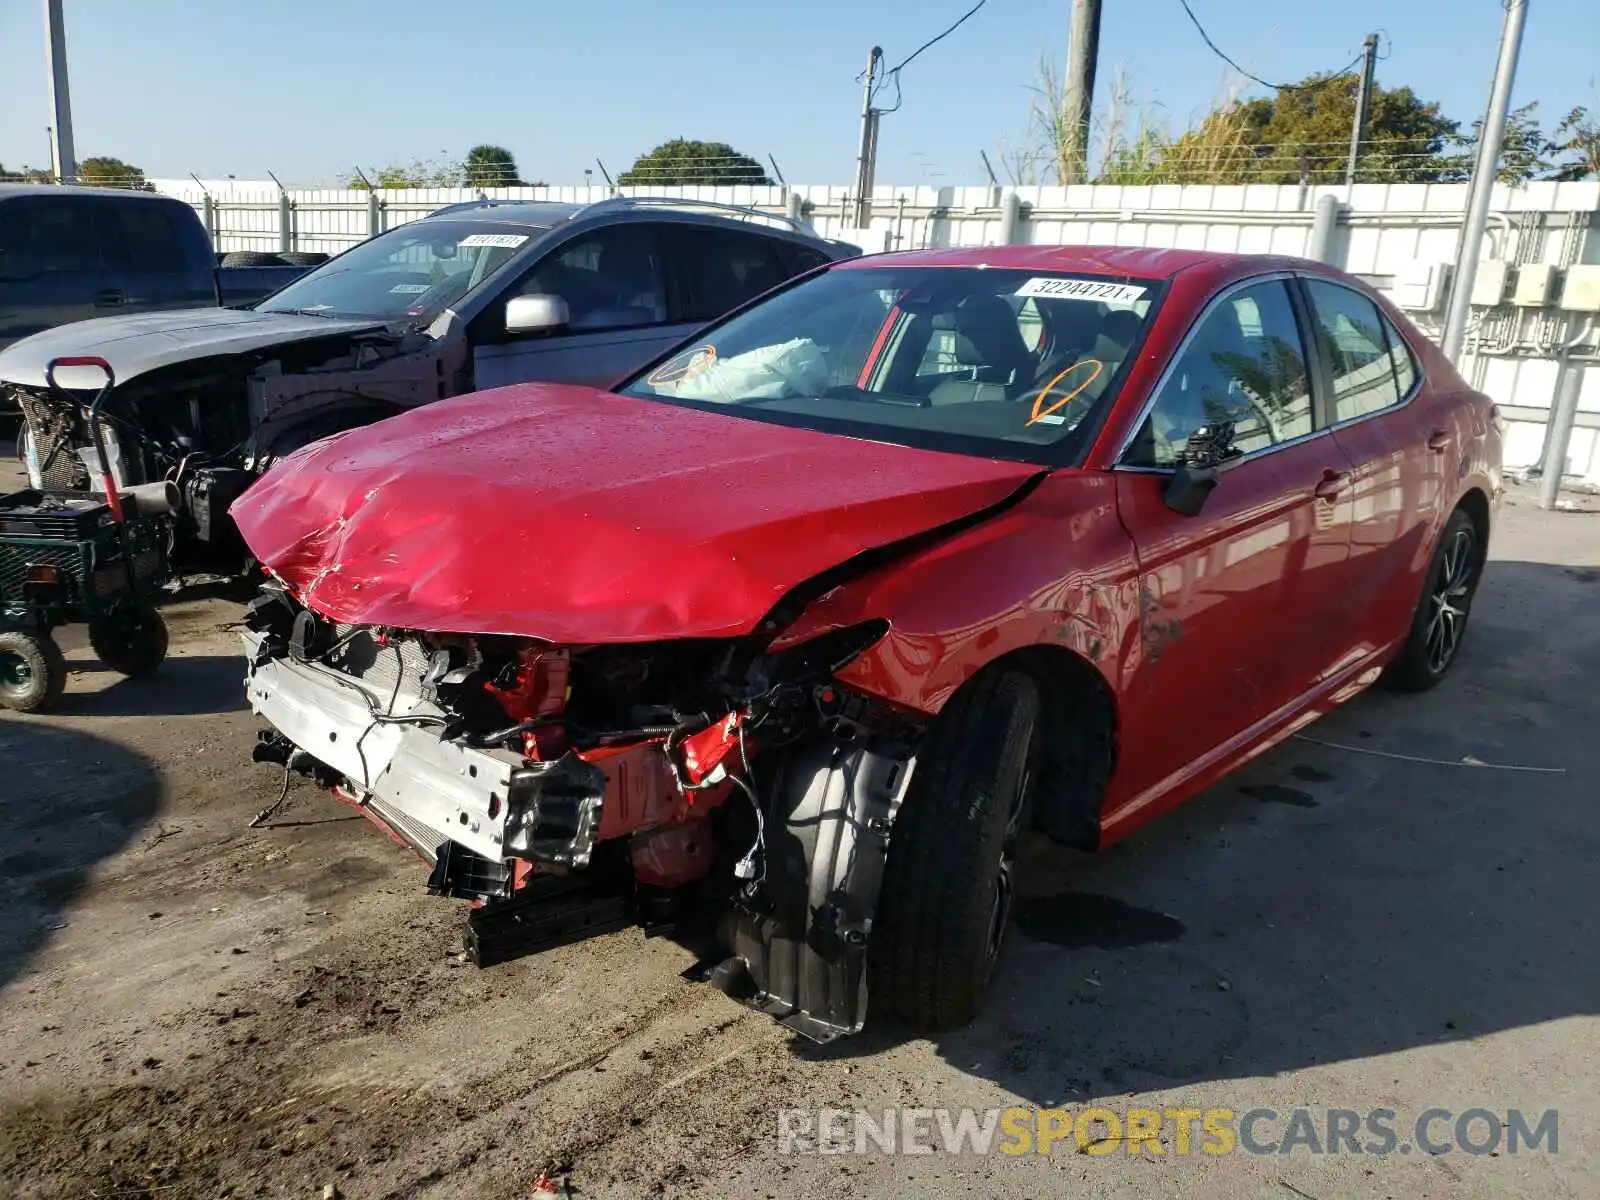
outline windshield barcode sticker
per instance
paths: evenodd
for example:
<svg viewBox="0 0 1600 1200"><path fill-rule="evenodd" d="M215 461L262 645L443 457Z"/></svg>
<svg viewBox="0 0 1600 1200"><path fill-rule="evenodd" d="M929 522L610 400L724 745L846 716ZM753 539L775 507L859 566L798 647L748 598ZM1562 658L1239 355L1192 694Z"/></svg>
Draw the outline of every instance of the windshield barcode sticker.
<svg viewBox="0 0 1600 1200"><path fill-rule="evenodd" d="M423 294L430 290L429 285L416 283L402 283L394 286L390 289L390 294Z"/></svg>
<svg viewBox="0 0 1600 1200"><path fill-rule="evenodd" d="M481 233L470 235L464 238L458 243L460 247L490 247L517 248L528 240L528 235L518 234L492 234Z"/></svg>
<svg viewBox="0 0 1600 1200"><path fill-rule="evenodd" d="M1141 286L1092 280L1055 277L1036 277L1026 281L1016 292L1016 296L1065 299L1117 303L1132 303L1140 300L1147 290Z"/></svg>

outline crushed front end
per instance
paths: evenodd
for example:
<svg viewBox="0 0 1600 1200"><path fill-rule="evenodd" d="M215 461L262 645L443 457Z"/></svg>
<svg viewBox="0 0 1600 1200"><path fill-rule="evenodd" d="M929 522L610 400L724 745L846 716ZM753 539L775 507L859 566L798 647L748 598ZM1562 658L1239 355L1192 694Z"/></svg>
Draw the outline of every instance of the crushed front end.
<svg viewBox="0 0 1600 1200"><path fill-rule="evenodd" d="M322 617L274 583L250 606L244 634L249 702L266 723L254 756L317 779L430 864L429 891L471 901L468 946L479 965L626 926L711 932L718 950L705 956L703 977L818 1041L860 1029L866 1006L866 952L890 830L911 776L921 720L840 685L834 673L884 634L882 621L840 629L777 652L753 637L563 647L526 638L341 625Z"/></svg>

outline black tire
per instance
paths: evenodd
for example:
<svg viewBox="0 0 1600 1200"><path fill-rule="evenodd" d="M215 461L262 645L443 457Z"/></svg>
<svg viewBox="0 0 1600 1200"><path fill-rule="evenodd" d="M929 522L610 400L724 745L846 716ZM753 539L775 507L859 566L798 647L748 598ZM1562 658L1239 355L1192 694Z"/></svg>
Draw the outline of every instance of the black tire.
<svg viewBox="0 0 1600 1200"><path fill-rule="evenodd" d="M64 690L67 672L65 660L56 642L47 634L32 634L16 631L0 633L0 707L27 713L43 711L54 705Z"/></svg>
<svg viewBox="0 0 1600 1200"><path fill-rule="evenodd" d="M277 257L286 265L311 267L319 265L329 260L330 255L323 252L286 251L280 253Z"/></svg>
<svg viewBox="0 0 1600 1200"><path fill-rule="evenodd" d="M1477 584L1481 576L1484 553L1481 532L1466 511L1457 508L1448 519L1430 561L1423 592L1402 651L1385 672L1385 681L1397 691L1416 693L1429 690L1442 681L1458 658Z"/></svg>
<svg viewBox="0 0 1600 1200"><path fill-rule="evenodd" d="M275 266L287 265L279 254L271 252L241 251L225 252L220 263L223 268L244 267Z"/></svg>
<svg viewBox="0 0 1600 1200"><path fill-rule="evenodd" d="M105 666L128 677L137 678L153 674L163 663L169 649L169 633L163 618L155 609L141 608L91 623L89 627L89 640L95 654Z"/></svg>
<svg viewBox="0 0 1600 1200"><path fill-rule="evenodd" d="M1013 857L1019 840L1028 827L1039 740L1041 700L1032 679L1020 672L996 670L980 675L956 694L940 715L893 826L870 951L869 985L873 1005L922 1029L950 1029L976 1017L1001 952L1015 890Z"/></svg>

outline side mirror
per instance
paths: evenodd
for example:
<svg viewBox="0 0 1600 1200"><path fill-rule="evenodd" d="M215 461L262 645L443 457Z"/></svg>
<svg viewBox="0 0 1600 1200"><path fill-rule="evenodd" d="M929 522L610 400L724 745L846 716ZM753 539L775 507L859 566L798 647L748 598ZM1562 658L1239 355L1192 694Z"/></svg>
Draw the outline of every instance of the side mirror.
<svg viewBox="0 0 1600 1200"><path fill-rule="evenodd" d="M1163 493L1163 503L1171 510L1186 516L1198 515L1217 483L1220 464L1235 455L1233 446L1234 426L1232 422L1221 422L1196 429L1190 436L1183 453Z"/></svg>
<svg viewBox="0 0 1600 1200"><path fill-rule="evenodd" d="M530 333L549 332L562 328L569 323L570 316L567 303L562 297L548 294L534 294L514 297L507 302L505 314L505 328L507 333Z"/></svg>

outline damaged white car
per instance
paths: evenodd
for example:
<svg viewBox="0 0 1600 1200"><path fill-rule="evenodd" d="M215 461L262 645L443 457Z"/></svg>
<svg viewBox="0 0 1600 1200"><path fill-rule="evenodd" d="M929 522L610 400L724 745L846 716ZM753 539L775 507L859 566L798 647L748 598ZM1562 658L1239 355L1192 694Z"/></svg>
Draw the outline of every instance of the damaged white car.
<svg viewBox="0 0 1600 1200"><path fill-rule="evenodd" d="M590 205L486 201L453 206L363 242L250 308L139 314L80 322L40 333L0 350L0 388L19 403L27 423L19 444L34 487L54 492L95 490L99 485L88 459L91 443L80 406L45 385L45 368L53 359L94 355L110 363L116 384L103 410L118 486L171 483L177 491L178 566L228 573L246 564L247 555L225 512L267 465L304 445L452 395L527 380L609 385L710 321L798 274L859 251L819 238L799 221L750 210L689 201L619 198ZM61 372L65 388L98 389L102 374Z"/></svg>

